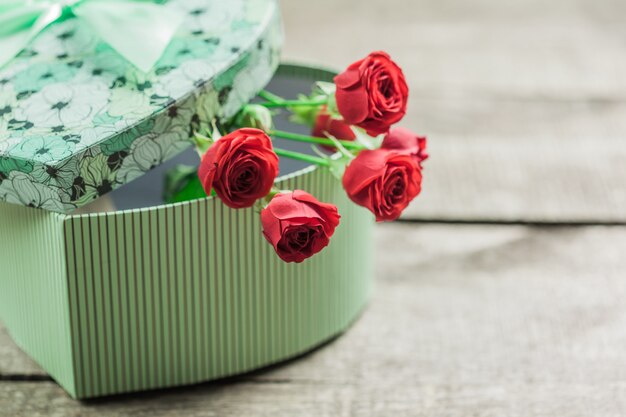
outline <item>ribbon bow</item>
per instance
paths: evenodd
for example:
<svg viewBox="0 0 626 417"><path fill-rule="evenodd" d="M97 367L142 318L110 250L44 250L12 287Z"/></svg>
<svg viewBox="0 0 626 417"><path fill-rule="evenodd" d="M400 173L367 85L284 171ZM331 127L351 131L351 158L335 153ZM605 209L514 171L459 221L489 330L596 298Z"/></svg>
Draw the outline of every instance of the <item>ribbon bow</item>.
<svg viewBox="0 0 626 417"><path fill-rule="evenodd" d="M82 20L105 42L131 63L144 72L148 72L160 57L174 35L183 18L183 14L147 0L0 0L0 68L21 51L41 32L52 23L66 16L73 16Z"/></svg>

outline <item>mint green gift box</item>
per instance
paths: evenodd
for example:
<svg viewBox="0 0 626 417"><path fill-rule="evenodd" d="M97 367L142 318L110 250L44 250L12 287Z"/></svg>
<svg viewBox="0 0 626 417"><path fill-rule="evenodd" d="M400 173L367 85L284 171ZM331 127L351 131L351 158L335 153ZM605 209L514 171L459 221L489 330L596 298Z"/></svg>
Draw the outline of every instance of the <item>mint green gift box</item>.
<svg viewBox="0 0 626 417"><path fill-rule="evenodd" d="M230 118L275 75L288 83L332 79L331 72L293 65L277 66L282 36L278 7L273 0L178 1L166 4L184 11L185 22L155 67L148 74L138 71L76 19L67 19L46 29L10 64L0 69L0 201L0 317L19 346L41 365L75 399L190 384L243 373L297 356L343 332L361 311L372 288L372 216L349 201L337 180L325 170L307 166L280 177L279 188L305 189L323 201L336 203L343 217L328 249L301 264L283 264L263 238L258 214L251 209L231 210L214 197L174 204L154 203L154 196L127 208L128 196L140 195L147 185L162 181L161 168L189 148L191 131L207 127L214 118Z"/></svg>

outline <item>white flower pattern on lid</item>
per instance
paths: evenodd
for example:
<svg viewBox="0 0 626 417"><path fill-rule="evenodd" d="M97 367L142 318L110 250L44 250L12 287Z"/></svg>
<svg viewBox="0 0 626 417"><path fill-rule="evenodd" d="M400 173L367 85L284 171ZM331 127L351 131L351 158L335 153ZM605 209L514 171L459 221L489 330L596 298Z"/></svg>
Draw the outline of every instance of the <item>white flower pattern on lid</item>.
<svg viewBox="0 0 626 417"><path fill-rule="evenodd" d="M90 126L94 117L102 111L108 103L111 92L105 84L97 81L82 84L64 83L50 84L20 103L15 111L16 118L32 123L35 128L49 128L53 134L53 128L68 130Z"/></svg>
<svg viewBox="0 0 626 417"><path fill-rule="evenodd" d="M10 64L0 70L0 200L60 212L70 211L137 177L190 146L189 136L193 127L208 126L215 117L230 117L268 82L277 66L282 34L276 0L170 0L167 7L180 7L187 12L187 20L152 71L146 75L138 71L75 19L59 22L45 31Z"/></svg>

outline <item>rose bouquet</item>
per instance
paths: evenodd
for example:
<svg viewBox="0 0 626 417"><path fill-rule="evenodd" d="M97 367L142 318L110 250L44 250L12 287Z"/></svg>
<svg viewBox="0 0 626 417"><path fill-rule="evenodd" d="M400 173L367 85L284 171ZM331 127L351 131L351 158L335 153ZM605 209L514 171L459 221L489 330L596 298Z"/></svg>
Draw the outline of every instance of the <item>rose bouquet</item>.
<svg viewBox="0 0 626 417"><path fill-rule="evenodd" d="M265 91L258 94L265 102L247 105L229 122L219 128L214 124L212 131L197 133L194 139L201 161L199 169L176 170L168 174L166 198L170 202L197 198L203 195L216 195L226 205L234 209L257 207L260 214L263 235L284 262L300 262L326 248L340 220L338 209L330 202L321 202L304 190L278 190L274 184L278 171L279 156L305 161L328 169L341 182L346 193L353 202L370 210L378 221L390 221L396 219L421 190L423 160L427 158L425 137L419 136L404 128L394 126L406 113L408 89L403 72L385 52L374 52L356 62L334 78L334 83L318 82L310 95L288 100ZM311 128L311 136L273 129L272 116L280 111L289 111L293 121L307 125ZM317 156L273 147L272 137L310 143Z"/></svg>

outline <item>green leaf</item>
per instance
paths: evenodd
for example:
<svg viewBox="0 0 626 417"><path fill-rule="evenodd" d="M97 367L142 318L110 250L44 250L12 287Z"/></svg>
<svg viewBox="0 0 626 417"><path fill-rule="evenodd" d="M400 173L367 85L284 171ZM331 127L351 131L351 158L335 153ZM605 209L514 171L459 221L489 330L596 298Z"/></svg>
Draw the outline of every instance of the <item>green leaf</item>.
<svg viewBox="0 0 626 417"><path fill-rule="evenodd" d="M335 95L332 95L328 97L327 107L327 111L332 118L337 119L343 119L343 117L340 113L338 109Z"/></svg>
<svg viewBox="0 0 626 417"><path fill-rule="evenodd" d="M375 149L380 148L384 135L380 135L375 137L369 136L363 129L353 126L352 125L352 130L356 137L355 141L361 144L371 150Z"/></svg>
<svg viewBox="0 0 626 417"><path fill-rule="evenodd" d="M316 86L321 92L327 96L335 96L336 86L334 83L319 81L317 83L316 81Z"/></svg>
<svg viewBox="0 0 626 417"><path fill-rule="evenodd" d="M341 181L343 177L345 170L347 166L354 157L350 152L329 155L320 150L315 144L312 148L314 152L324 159L328 161L328 168L332 175L337 179Z"/></svg>
<svg viewBox="0 0 626 417"><path fill-rule="evenodd" d="M196 176L189 179L189 180L179 192L172 197L171 203L177 202L190 201L206 197L206 194L198 177ZM212 190L211 195L215 195L214 190Z"/></svg>
<svg viewBox="0 0 626 417"><path fill-rule="evenodd" d="M336 178L341 181L345 172L347 166L352 159L348 157L343 155L339 158L329 158L329 169L332 175Z"/></svg>
<svg viewBox="0 0 626 417"><path fill-rule="evenodd" d="M328 139L332 141L336 149L340 152L342 156L347 158L350 160L354 158L355 156L342 145L335 137L331 135L327 135Z"/></svg>
<svg viewBox="0 0 626 417"><path fill-rule="evenodd" d="M202 135L198 133L196 133L190 138L194 144L196 148L197 153L201 156L210 148L213 143L213 140L206 136Z"/></svg>
<svg viewBox="0 0 626 417"><path fill-rule="evenodd" d="M196 167L184 165L178 165L166 172L164 191L164 200L167 204L193 200L206 197L206 194L198 177Z"/></svg>

